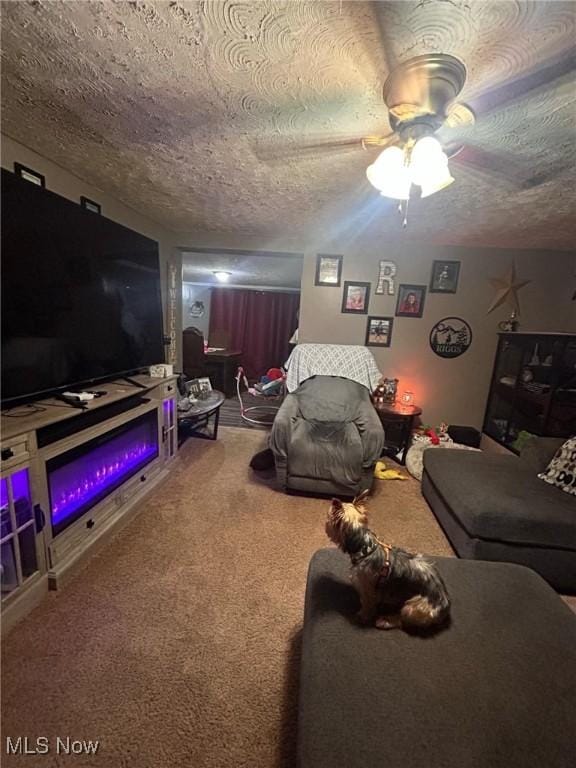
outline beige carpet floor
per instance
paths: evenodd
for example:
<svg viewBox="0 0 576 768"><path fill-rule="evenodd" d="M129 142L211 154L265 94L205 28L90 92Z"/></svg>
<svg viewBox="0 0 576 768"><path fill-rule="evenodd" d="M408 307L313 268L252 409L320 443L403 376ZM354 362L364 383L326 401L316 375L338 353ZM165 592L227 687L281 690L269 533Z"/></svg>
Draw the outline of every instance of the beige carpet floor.
<svg viewBox="0 0 576 768"><path fill-rule="evenodd" d="M292 768L294 761L299 640L307 566L313 551L327 544L323 528L327 501L287 495L275 490L271 482L256 479L247 465L251 457L262 446L267 434L232 428L222 429L217 443L189 439L182 448L180 463L167 482L151 496L139 515L59 593L53 593L4 640L2 673L3 753L7 736L55 736L100 740L97 756L3 756L2 765L50 768L60 766L116 768ZM371 504L372 526L382 537L403 546L436 555L451 555L450 547L421 496L418 482L380 481Z"/></svg>

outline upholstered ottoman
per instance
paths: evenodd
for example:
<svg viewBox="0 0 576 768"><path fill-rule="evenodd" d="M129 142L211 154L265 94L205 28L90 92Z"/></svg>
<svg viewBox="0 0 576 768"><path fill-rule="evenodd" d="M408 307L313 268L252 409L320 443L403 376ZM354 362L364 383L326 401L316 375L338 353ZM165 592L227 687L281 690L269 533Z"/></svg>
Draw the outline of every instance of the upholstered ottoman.
<svg viewBox="0 0 576 768"><path fill-rule="evenodd" d="M357 625L352 619L359 606L357 596L349 581L349 560L336 549L318 550L310 563L305 603L298 725L298 768L573 768L576 751L576 617L539 575L519 565L434 558L452 595L452 625L430 638L410 636L400 631L383 631Z"/></svg>

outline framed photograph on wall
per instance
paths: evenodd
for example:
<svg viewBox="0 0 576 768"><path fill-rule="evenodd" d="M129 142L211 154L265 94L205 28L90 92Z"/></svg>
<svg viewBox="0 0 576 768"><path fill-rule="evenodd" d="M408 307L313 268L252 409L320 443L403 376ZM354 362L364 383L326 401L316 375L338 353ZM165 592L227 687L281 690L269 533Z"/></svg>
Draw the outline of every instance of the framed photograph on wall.
<svg viewBox="0 0 576 768"><path fill-rule="evenodd" d="M80 199L80 203L83 208L97 214L101 214L101 206L100 204L85 197L81 195Z"/></svg>
<svg viewBox="0 0 576 768"><path fill-rule="evenodd" d="M315 286L319 286L340 287L343 258L342 255L318 254L317 257L315 281Z"/></svg>
<svg viewBox="0 0 576 768"><path fill-rule="evenodd" d="M344 285L342 305L341 313L367 314L368 308L371 284L368 282L345 281Z"/></svg>
<svg viewBox="0 0 576 768"><path fill-rule="evenodd" d="M17 162L14 162L14 173L22 179L35 184L45 189L45 176L32 169Z"/></svg>
<svg viewBox="0 0 576 768"><path fill-rule="evenodd" d="M365 346L389 347L391 344L393 321L393 317L383 317L369 316L367 322Z"/></svg>
<svg viewBox="0 0 576 768"><path fill-rule="evenodd" d="M451 261L437 260L433 262L430 284L430 292L435 293L456 293L457 289L460 266L460 261Z"/></svg>
<svg viewBox="0 0 576 768"><path fill-rule="evenodd" d="M399 317L406 317L421 318L423 314L424 305L426 293L426 286L422 285L416 285L400 284L398 291L398 297L395 315Z"/></svg>

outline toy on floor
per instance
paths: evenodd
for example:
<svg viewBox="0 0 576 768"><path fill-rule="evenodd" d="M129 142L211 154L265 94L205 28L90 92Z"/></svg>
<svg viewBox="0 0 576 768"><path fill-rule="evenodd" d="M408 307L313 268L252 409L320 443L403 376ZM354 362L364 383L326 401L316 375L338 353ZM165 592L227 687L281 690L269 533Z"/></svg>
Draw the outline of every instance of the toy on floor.
<svg viewBox="0 0 576 768"><path fill-rule="evenodd" d="M270 396L276 394L276 401L283 395L285 376L281 369L269 369L266 377L269 381L265 384L259 383L253 388L249 386L248 381L243 368L239 367L236 374L237 394L240 406L240 415L243 420L252 425L260 427L270 427L280 407L279 405L257 405L246 408L243 402L241 392L241 382L250 395L271 397ZM276 377L279 372L280 376Z"/></svg>
<svg viewBox="0 0 576 768"><path fill-rule="evenodd" d="M408 478L402 474L399 470L392 468L388 469L384 461L377 461L374 471L374 477L378 479L385 480L407 480Z"/></svg>
<svg viewBox="0 0 576 768"><path fill-rule="evenodd" d="M446 423L442 422L438 428L430 427L423 425L415 431L415 437L420 439L427 438L430 444L436 446L443 442L449 441L448 430L448 426Z"/></svg>
<svg viewBox="0 0 576 768"><path fill-rule="evenodd" d="M269 396L275 396L280 394L284 386L285 376L284 372L278 368L272 368L267 371L266 375L262 376L260 380L253 389L249 389L250 394Z"/></svg>

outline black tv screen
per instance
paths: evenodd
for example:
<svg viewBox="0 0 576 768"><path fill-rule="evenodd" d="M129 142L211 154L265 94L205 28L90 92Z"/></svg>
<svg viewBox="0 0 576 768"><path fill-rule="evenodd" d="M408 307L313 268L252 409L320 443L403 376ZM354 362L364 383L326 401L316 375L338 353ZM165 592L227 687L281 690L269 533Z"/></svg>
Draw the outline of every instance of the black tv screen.
<svg viewBox="0 0 576 768"><path fill-rule="evenodd" d="M22 400L119 375L126 375L146 366L164 362L163 331L158 243L3 169L1 193L2 373L2 403Z"/></svg>

